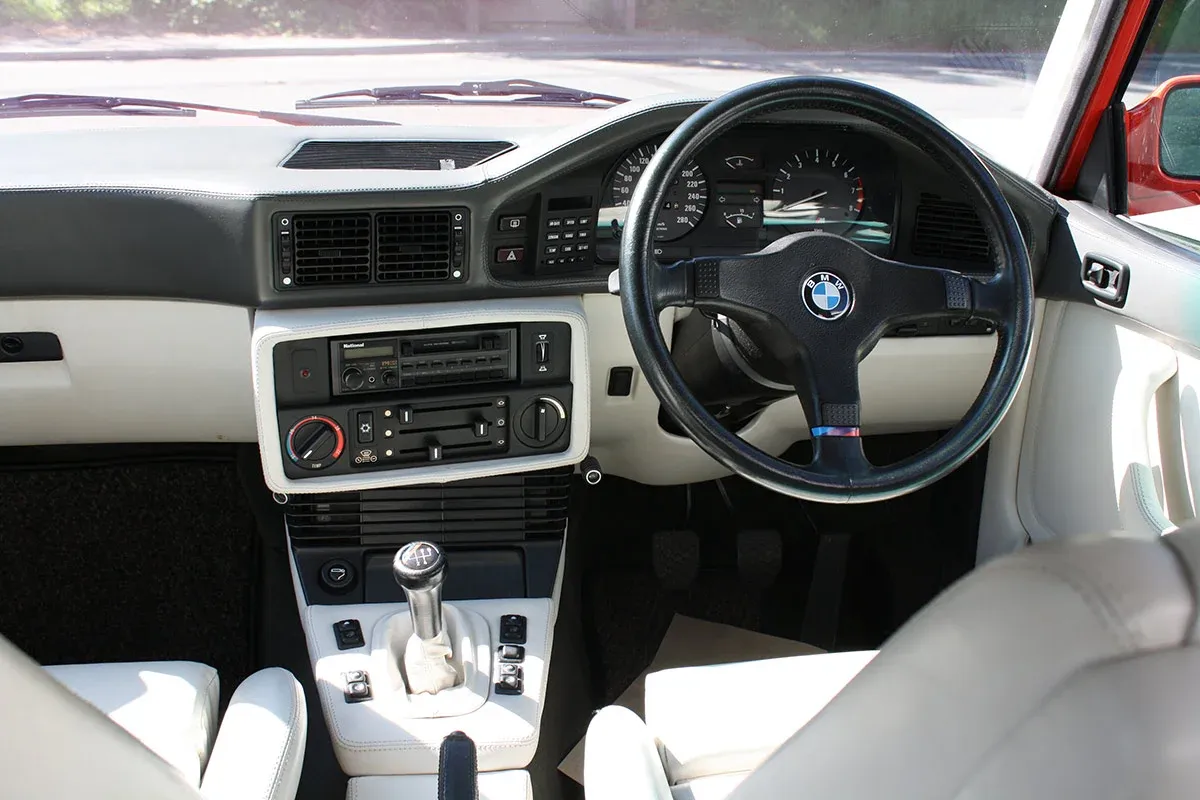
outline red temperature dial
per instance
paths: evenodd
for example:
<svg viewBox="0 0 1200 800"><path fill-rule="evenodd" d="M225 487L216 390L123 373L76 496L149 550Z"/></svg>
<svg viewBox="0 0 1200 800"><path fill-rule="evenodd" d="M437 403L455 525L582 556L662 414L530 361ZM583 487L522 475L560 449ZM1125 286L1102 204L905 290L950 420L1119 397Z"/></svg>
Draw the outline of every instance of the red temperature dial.
<svg viewBox="0 0 1200 800"><path fill-rule="evenodd" d="M292 461L304 469L317 470L323 469L335 463L345 449L345 435L338 423L329 417L316 415L301 419L293 425L288 434L286 444L287 454Z"/></svg>

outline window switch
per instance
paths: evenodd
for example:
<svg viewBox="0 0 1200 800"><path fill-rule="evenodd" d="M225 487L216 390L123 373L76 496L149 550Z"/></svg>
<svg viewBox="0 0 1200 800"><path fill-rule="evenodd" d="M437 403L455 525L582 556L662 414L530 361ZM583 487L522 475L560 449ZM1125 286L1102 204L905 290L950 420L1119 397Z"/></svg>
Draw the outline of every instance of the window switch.
<svg viewBox="0 0 1200 800"><path fill-rule="evenodd" d="M501 644L517 644L522 645L526 643L527 635L527 620L523 615L502 615L500 622L500 631L499 640Z"/></svg>
<svg viewBox="0 0 1200 800"><path fill-rule="evenodd" d="M344 692L345 702L350 703L363 702L372 698L369 675L364 671L356 670L343 673L343 677L346 683L346 687Z"/></svg>
<svg viewBox="0 0 1200 800"><path fill-rule="evenodd" d="M333 627L339 651L363 647L365 643L360 623L355 619L347 619L334 623Z"/></svg>
<svg viewBox="0 0 1200 800"><path fill-rule="evenodd" d="M520 662L524 660L525 656L525 649L522 645L504 644L498 648L499 657L501 661Z"/></svg>
<svg viewBox="0 0 1200 800"><path fill-rule="evenodd" d="M505 667L512 667L511 671L507 673L502 671L495 686L496 693L500 695L519 695L523 694L523 673L522 669L519 665L514 664L510 665L502 665L502 670Z"/></svg>

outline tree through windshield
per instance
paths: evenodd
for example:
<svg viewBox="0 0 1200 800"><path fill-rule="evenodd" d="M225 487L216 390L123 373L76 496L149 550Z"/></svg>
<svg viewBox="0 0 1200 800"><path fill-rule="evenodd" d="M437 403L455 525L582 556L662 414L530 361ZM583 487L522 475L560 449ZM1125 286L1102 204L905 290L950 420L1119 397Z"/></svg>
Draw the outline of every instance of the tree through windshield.
<svg viewBox="0 0 1200 800"><path fill-rule="evenodd" d="M117 95L278 111L294 110L297 101L325 94L377 87L525 79L627 98L670 93L710 95L774 75L829 74L863 80L906 97L932 113L983 148L999 155L1013 142L1065 2L1058 0L657 0L0 0L0 97L37 93ZM511 125L538 125L594 110L493 110ZM372 118L402 121L412 110L372 108ZM434 112L450 124L472 124L462 113ZM161 117L137 120L137 124L204 124L201 120L164 122ZM56 126L74 124L59 116Z"/></svg>

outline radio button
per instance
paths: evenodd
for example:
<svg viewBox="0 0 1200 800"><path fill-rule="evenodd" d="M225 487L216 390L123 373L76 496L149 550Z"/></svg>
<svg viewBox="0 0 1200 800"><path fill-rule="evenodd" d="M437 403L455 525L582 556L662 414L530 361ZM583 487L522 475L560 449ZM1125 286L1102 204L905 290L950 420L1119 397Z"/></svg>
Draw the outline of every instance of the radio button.
<svg viewBox="0 0 1200 800"><path fill-rule="evenodd" d="M385 370L382 374L382 382L385 387L394 387L398 385L397 376L394 370Z"/></svg>

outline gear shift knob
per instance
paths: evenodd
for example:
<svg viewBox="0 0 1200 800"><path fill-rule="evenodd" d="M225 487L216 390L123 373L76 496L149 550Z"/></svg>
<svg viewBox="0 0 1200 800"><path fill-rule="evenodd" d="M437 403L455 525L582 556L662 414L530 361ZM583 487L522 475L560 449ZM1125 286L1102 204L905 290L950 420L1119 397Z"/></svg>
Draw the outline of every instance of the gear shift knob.
<svg viewBox="0 0 1200 800"><path fill-rule="evenodd" d="M423 541L416 541L405 545L398 550L392 564L394 578L406 593L415 634L422 640L428 641L440 636L444 628L442 609L441 588L446 575L447 563L443 551L435 544Z"/></svg>

